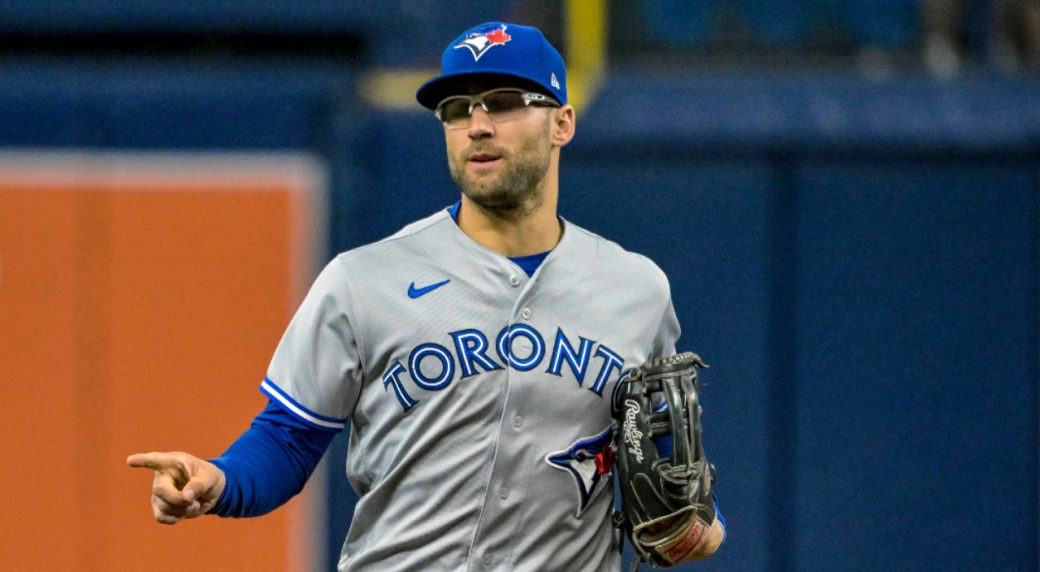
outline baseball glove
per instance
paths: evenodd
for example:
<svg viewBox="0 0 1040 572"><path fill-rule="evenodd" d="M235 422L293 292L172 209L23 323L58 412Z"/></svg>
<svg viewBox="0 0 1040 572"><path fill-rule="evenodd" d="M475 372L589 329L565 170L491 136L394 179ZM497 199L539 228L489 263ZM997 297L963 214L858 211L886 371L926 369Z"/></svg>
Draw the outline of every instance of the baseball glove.
<svg viewBox="0 0 1040 572"><path fill-rule="evenodd" d="M622 512L617 515L618 524L630 538L641 560L656 566L669 566L682 560L696 547L709 531L716 517L711 491L715 476L714 467L708 463L703 450L698 391L697 367L708 367L697 354L688 352L673 356L652 358L623 379L618 399L617 469L622 498ZM667 446L668 436L672 442L671 452Z"/></svg>

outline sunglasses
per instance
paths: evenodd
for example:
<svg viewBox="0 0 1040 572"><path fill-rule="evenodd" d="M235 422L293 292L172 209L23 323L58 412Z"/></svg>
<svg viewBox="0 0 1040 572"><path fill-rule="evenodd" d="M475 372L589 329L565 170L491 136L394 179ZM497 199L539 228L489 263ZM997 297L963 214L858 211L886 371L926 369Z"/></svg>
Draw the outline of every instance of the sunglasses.
<svg viewBox="0 0 1040 572"><path fill-rule="evenodd" d="M498 88L475 95L459 95L447 97L437 105L434 115L447 126L453 128L468 127L474 108L479 104L493 122L507 121L516 118L530 106L560 107L560 104L548 96L540 93L530 92L515 88Z"/></svg>

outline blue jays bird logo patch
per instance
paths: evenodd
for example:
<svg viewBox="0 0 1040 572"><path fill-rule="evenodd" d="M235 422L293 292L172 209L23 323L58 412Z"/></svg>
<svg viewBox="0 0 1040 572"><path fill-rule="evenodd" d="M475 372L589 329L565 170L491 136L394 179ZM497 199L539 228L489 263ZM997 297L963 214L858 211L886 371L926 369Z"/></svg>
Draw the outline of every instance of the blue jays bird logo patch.
<svg viewBox="0 0 1040 572"><path fill-rule="evenodd" d="M578 505L575 517L580 518L596 494L605 488L610 481L609 474L613 467L615 458L612 442L615 428L611 426L598 435L580 439L566 449L548 454L545 459L552 467L566 471L574 478L578 494Z"/></svg>
<svg viewBox="0 0 1040 572"><path fill-rule="evenodd" d="M468 48L474 56L475 61L479 60L481 56L493 47L504 44L510 41L511 36L505 32L507 26L503 25L487 32L478 32L469 35L453 48Z"/></svg>

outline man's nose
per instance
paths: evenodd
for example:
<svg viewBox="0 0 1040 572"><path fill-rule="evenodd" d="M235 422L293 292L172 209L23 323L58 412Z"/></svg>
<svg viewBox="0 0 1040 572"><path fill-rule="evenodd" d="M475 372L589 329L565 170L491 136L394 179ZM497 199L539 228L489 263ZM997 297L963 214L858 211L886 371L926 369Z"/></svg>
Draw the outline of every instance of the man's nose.
<svg viewBox="0 0 1040 572"><path fill-rule="evenodd" d="M469 135L470 139L476 139L489 137L494 134L494 125L489 115L481 106L477 105L474 108L470 118Z"/></svg>

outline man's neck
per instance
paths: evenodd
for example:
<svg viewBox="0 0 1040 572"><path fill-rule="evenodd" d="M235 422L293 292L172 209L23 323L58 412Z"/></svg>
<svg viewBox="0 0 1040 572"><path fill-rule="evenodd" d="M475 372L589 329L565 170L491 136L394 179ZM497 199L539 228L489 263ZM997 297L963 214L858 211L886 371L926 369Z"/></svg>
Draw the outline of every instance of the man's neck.
<svg viewBox="0 0 1040 572"><path fill-rule="evenodd" d="M516 257L537 254L551 250L560 240L562 233L562 226L556 214L556 196L547 196L540 204L531 209L503 212L486 209L471 201L463 194L458 217L458 224L461 230L474 241L483 246L508 257Z"/></svg>

